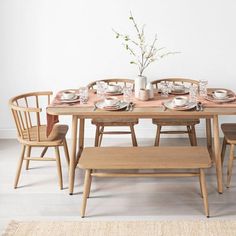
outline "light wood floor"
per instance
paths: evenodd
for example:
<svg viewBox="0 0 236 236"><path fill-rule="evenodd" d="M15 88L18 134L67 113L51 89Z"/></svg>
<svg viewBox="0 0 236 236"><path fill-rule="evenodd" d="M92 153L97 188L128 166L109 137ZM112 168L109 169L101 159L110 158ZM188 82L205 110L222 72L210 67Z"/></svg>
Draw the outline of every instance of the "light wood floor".
<svg viewBox="0 0 236 236"><path fill-rule="evenodd" d="M88 217L82 220L143 220L178 219L205 219L202 200L199 194L199 186L198 179L194 178L127 178L121 179L111 178L105 179L101 178L93 179L91 197L88 201L87 212ZM80 216L80 208L82 195L83 171L77 169L76 174L75 193L72 197L68 195L68 188L67 166L63 157L63 163L64 190L59 190L57 179L56 167L54 162L34 162L30 164L30 170L23 169L18 189L13 189L13 183L16 167L20 151L20 147L16 140L0 140L0 234L10 220L81 220ZM234 172L231 189L225 189L225 193L221 195L216 192L216 183L215 170L213 167L207 174L207 185L208 189L211 219L215 219L236 218L236 169ZM184 139L162 139L162 145L177 145L184 144L188 145L188 140ZM153 140L149 139L139 140L139 144L145 146L152 145ZM130 140L123 139L117 141L120 146L130 145ZM111 146L115 141L104 139L104 145ZM85 145L92 145L92 140L87 140ZM200 145L204 144L205 140L201 139ZM37 148L36 152L41 151Z"/></svg>

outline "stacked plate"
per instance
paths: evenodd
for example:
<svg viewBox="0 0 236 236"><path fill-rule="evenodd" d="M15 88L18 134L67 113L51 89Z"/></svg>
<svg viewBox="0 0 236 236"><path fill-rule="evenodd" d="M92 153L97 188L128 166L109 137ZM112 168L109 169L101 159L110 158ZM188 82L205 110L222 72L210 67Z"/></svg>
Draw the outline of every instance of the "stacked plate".
<svg viewBox="0 0 236 236"><path fill-rule="evenodd" d="M185 97L177 97L171 100L169 100L163 103L163 105L167 108L172 110L176 110L181 111L188 110L192 109L196 107L196 103L192 102L191 102ZM179 100L183 100L182 105L181 102Z"/></svg>
<svg viewBox="0 0 236 236"><path fill-rule="evenodd" d="M120 101L117 103L113 105L108 105L104 102L106 101L99 101L95 103L95 106L99 109L110 111L115 111L125 109L128 105L129 107L129 103L124 101Z"/></svg>

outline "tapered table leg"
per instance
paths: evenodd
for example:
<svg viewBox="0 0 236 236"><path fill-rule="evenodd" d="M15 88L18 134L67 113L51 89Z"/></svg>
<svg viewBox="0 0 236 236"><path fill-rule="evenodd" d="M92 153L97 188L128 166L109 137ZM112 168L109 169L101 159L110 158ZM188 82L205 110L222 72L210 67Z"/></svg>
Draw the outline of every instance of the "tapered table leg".
<svg viewBox="0 0 236 236"><path fill-rule="evenodd" d="M219 128L218 115L214 115L213 120L214 139L214 151L215 161L216 169L217 179L218 191L219 193L223 193L222 173L222 165L221 158L220 145L219 132Z"/></svg>
<svg viewBox="0 0 236 236"><path fill-rule="evenodd" d="M75 170L76 158L76 154L77 136L78 118L77 116L73 115L72 120L72 141L71 154L70 158L69 173L69 194L72 195L73 193L74 186Z"/></svg>
<svg viewBox="0 0 236 236"><path fill-rule="evenodd" d="M83 150L84 146L84 132L85 120L84 118L80 118L79 134L78 148L79 148L76 159L76 166L78 162Z"/></svg>
<svg viewBox="0 0 236 236"><path fill-rule="evenodd" d="M213 158L212 143L212 137L211 124L211 120L210 118L206 118L206 130L207 146L208 150L211 158ZM213 161L215 161L214 159Z"/></svg>

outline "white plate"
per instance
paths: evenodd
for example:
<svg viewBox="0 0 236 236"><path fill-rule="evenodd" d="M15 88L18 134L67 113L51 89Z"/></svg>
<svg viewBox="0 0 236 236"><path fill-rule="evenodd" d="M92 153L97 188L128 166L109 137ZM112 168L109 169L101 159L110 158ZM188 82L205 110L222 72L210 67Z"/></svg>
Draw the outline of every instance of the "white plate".
<svg viewBox="0 0 236 236"><path fill-rule="evenodd" d="M79 102L79 97L80 96L76 95L71 99L67 99L63 98L63 96L60 97L60 101L64 103L70 103Z"/></svg>
<svg viewBox="0 0 236 236"><path fill-rule="evenodd" d="M220 99L215 97L214 94L208 94L206 98L205 99L212 102L219 103L224 103L231 102L236 100L236 97L233 95L229 95L225 98L224 99Z"/></svg>
<svg viewBox="0 0 236 236"><path fill-rule="evenodd" d="M122 95L123 94L123 90L120 86L119 90L113 92L111 91L106 90L105 94L112 96L115 95L113 96L118 95Z"/></svg>
<svg viewBox="0 0 236 236"><path fill-rule="evenodd" d="M163 105L167 108L172 110L176 110L181 111L193 109L195 106L196 108L196 103L191 102L187 102L184 106L176 106L173 101L174 100L169 100L163 103Z"/></svg>
<svg viewBox="0 0 236 236"><path fill-rule="evenodd" d="M97 108L109 111L113 111L120 110L126 108L129 104L129 103L124 101L120 101L117 105L113 106L106 106L105 102L103 101L99 101L95 103L95 105Z"/></svg>
<svg viewBox="0 0 236 236"><path fill-rule="evenodd" d="M185 87L184 89L178 90L173 89L171 90L171 94L176 95L182 95L190 93L189 92L189 88Z"/></svg>

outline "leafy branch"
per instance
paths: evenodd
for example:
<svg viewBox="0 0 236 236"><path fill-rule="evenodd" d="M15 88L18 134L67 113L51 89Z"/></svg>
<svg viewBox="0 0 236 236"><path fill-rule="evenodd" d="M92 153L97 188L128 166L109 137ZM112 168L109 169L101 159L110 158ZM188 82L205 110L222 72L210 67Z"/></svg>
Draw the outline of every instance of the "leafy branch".
<svg viewBox="0 0 236 236"><path fill-rule="evenodd" d="M153 42L150 44L146 43L145 36L145 25L144 25L140 28L136 22L136 21L133 16L131 10L130 13L129 19L132 23L134 27L136 34L137 38L135 39L131 38L128 34L122 34L113 29L113 31L115 34L117 39L121 39L123 41L122 44L134 59L129 63L132 64L137 65L139 70L139 75L142 76L145 69L152 63L159 59L161 59L169 55L179 53L177 52L161 52L166 48L164 47L157 48L156 46L157 42L157 35L155 35Z"/></svg>

